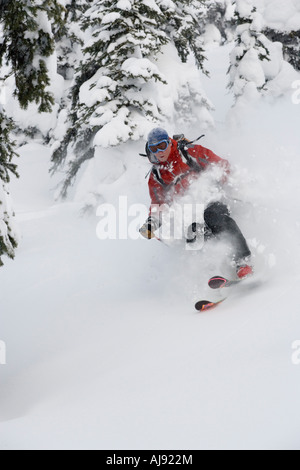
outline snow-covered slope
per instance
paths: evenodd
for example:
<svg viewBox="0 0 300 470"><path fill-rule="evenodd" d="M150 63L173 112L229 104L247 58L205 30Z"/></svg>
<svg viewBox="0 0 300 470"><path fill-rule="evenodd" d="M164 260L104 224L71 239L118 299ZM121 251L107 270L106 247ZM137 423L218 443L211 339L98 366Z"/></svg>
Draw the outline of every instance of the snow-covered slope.
<svg viewBox="0 0 300 470"><path fill-rule="evenodd" d="M21 180L13 182L12 189L22 238L15 262L7 261L0 273L1 295L1 322L0 339L6 343L8 364L0 366L0 449L299 449L300 406L299 401L300 367L292 363L292 344L300 338L300 324L297 289L299 282L300 247L299 174L300 169L299 106L292 103L292 94L274 104L268 103L248 107L239 127L227 127L224 121L230 100L225 90L228 49L213 48L210 53L211 67L215 72L204 87L216 107L217 129L206 136L205 145L230 160L234 168L231 192L240 199L233 211L255 253L256 277L233 291L229 299L216 310L204 315L194 313L193 304L196 299L210 294L204 286L209 274L216 274L220 250L213 243L200 253L174 251L156 242L124 240L101 241L96 237L97 216L80 217L78 203L52 203L57 180L49 180L49 151L37 143L21 148L20 170ZM146 183L143 178L148 167L135 153L144 149L132 143L122 158L128 170L111 186L102 182L102 189L108 202L115 202L116 194L128 195L130 202L148 203ZM192 138L202 133L196 127L190 131ZM84 185L83 180L77 189L77 197Z"/></svg>

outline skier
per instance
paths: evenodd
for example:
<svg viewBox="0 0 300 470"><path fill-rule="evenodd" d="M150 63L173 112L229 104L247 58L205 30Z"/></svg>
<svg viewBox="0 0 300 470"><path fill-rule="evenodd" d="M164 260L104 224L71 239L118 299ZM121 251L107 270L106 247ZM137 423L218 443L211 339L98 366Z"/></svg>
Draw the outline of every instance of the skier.
<svg viewBox="0 0 300 470"><path fill-rule="evenodd" d="M157 215L152 213L152 207L172 203L174 196L183 195L193 181L199 177L203 171L213 164L222 166L224 170L224 183L230 171L230 166L228 161L219 157L210 150L198 145L189 142L181 136L170 138L166 130L159 128L155 128L149 133L146 148L146 154L153 166L148 183L151 201L150 216L140 230L141 235L147 239L154 239L154 233L162 224ZM204 219L207 232L212 236L229 235L233 245L234 251L233 259L236 267L236 273L239 279L243 279L253 274L253 269L251 265L251 253L246 241L237 224L230 215L230 211L226 204L219 202L213 202L204 210ZM187 243L192 243L196 240L197 232L197 223L191 225L191 236L187 239Z"/></svg>

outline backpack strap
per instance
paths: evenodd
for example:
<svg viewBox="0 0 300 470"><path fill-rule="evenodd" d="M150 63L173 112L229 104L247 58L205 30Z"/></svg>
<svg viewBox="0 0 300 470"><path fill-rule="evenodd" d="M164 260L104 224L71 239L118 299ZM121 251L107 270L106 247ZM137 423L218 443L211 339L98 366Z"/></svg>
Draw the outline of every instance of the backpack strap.
<svg viewBox="0 0 300 470"><path fill-rule="evenodd" d="M163 181L159 168L158 168L154 166L152 168L152 173L156 181L166 190L174 184L172 183L168 184Z"/></svg>
<svg viewBox="0 0 300 470"><path fill-rule="evenodd" d="M185 135L181 135L177 136L178 135L174 136L174 140L177 140L178 145L178 149L181 155L183 161L194 171L198 173L202 172L203 171L203 167L189 154L187 148L192 148L194 143L201 139L201 138L205 136L203 135L193 141L190 141L183 136Z"/></svg>
<svg viewBox="0 0 300 470"><path fill-rule="evenodd" d="M155 180L162 186L165 192L167 192L173 188L185 178L195 170L191 170L193 169L187 171L181 175L177 176L170 184L165 183L161 176L159 169L154 166L153 166L152 170L151 170Z"/></svg>

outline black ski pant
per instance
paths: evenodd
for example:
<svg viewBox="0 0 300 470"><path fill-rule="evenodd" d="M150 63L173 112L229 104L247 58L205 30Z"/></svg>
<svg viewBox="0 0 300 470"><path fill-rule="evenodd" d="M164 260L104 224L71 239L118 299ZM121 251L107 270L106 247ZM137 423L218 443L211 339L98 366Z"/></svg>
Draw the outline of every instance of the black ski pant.
<svg viewBox="0 0 300 470"><path fill-rule="evenodd" d="M227 235L230 239L234 249L234 260L237 262L251 256L251 252L243 235L237 224L230 215L229 208L224 204L220 202L214 202L209 205L204 212L204 220L206 225L211 233L205 238L210 238L211 235L216 236L223 235Z"/></svg>

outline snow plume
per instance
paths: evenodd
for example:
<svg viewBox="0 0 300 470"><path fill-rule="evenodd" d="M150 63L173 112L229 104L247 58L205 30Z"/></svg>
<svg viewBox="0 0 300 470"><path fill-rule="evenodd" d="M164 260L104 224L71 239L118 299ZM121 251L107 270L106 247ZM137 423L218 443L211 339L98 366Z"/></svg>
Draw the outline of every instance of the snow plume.
<svg viewBox="0 0 300 470"><path fill-rule="evenodd" d="M258 255L257 250L258 244L267 247L263 255L267 257L275 252L282 271L290 269L292 265L296 268L299 262L299 249L296 256L297 261L292 262L293 250L291 240L299 229L297 203L299 196L298 172L300 140L297 128L299 124L299 105L292 103L292 89L290 94L274 102L261 101L254 106L245 106L239 109L239 126L234 125L228 132L228 137L231 142L231 160L237 164L231 181L233 194L247 203L243 214L249 239L253 241L253 251ZM236 149L240 149L244 146L242 154Z"/></svg>

